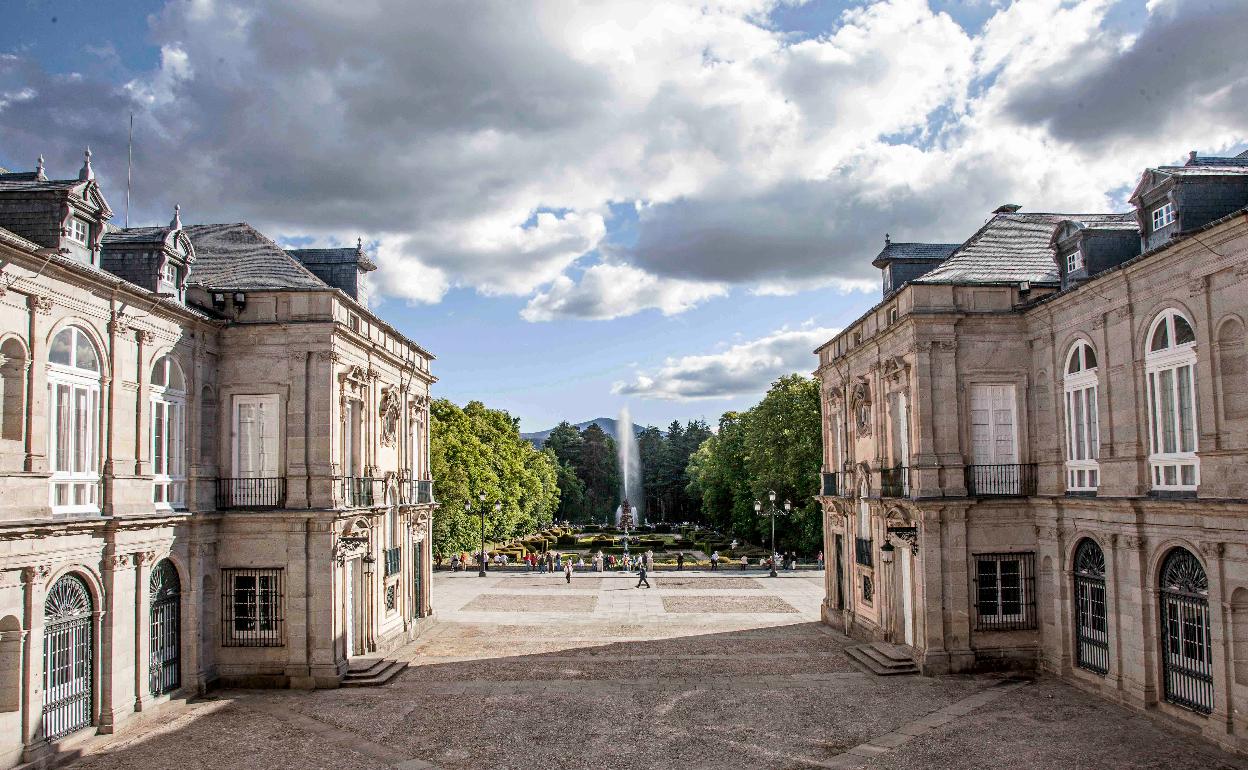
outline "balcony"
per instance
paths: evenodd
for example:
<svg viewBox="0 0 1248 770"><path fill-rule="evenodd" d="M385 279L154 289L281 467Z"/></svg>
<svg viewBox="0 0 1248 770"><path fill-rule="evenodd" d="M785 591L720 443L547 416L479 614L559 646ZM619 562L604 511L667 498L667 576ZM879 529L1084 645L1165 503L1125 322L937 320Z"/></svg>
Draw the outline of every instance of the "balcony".
<svg viewBox="0 0 1248 770"><path fill-rule="evenodd" d="M1037 485L1037 466L1033 464L998 464L996 465L970 465L965 467L966 488L968 496L979 497L1019 497L1035 495Z"/></svg>
<svg viewBox="0 0 1248 770"><path fill-rule="evenodd" d="M216 506L217 510L246 509L252 510L281 508L285 506L286 493L286 477L249 477L247 478L217 478L216 483Z"/></svg>
<svg viewBox="0 0 1248 770"><path fill-rule="evenodd" d="M873 554L872 550L873 542L871 538L855 537L855 560L858 565L869 567L873 567Z"/></svg>
<svg viewBox="0 0 1248 770"><path fill-rule="evenodd" d="M396 575L400 570L400 547L396 546L395 547L384 550L384 574L386 578Z"/></svg>
<svg viewBox="0 0 1248 770"><path fill-rule="evenodd" d="M821 475L821 490L820 494L823 496L836 496L838 487L838 474L833 472L823 472Z"/></svg>
<svg viewBox="0 0 1248 770"><path fill-rule="evenodd" d="M402 480L399 485L400 503L408 505L434 504L433 489L433 482L429 480Z"/></svg>
<svg viewBox="0 0 1248 770"><path fill-rule="evenodd" d="M909 468L903 465L899 465L892 468L885 468L880 470L881 478L880 492L881 497L900 498L909 496Z"/></svg>
<svg viewBox="0 0 1248 770"><path fill-rule="evenodd" d="M347 476L339 478L342 506L349 508L370 507L374 506L374 488L376 480L372 478Z"/></svg>

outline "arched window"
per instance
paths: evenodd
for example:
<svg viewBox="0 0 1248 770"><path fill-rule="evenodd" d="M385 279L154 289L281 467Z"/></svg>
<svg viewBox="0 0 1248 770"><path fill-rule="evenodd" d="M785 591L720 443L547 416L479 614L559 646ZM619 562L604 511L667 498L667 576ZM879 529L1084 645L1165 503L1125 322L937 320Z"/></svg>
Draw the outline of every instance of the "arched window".
<svg viewBox="0 0 1248 770"><path fill-rule="evenodd" d="M1197 457L1196 396L1196 356L1194 331L1189 321L1177 311L1167 310L1156 319L1149 331L1146 355L1150 436L1150 462L1152 487L1159 490L1195 490L1199 482L1199 466Z"/></svg>
<svg viewBox="0 0 1248 770"><path fill-rule="evenodd" d="M159 357L153 366L150 387L151 417L151 455L154 484L153 501L158 508L182 508L185 504L186 476L185 426L186 416L186 383L180 367L169 355Z"/></svg>
<svg viewBox="0 0 1248 770"><path fill-rule="evenodd" d="M70 325L55 335L50 346L48 371L50 428L49 437L49 454L52 470L50 503L55 513L96 512L99 508L99 485L98 450L100 415L100 389L101 371L100 358L85 330Z"/></svg>
<svg viewBox="0 0 1248 770"><path fill-rule="evenodd" d="M1067 358L1064 377L1066 421L1066 466L1068 491L1095 491L1099 484L1099 424L1097 394L1098 390L1097 361L1094 350L1087 342L1079 341L1072 348Z"/></svg>
<svg viewBox="0 0 1248 770"><path fill-rule="evenodd" d="M1102 675L1108 672L1109 652L1106 595L1106 566L1103 551L1095 541L1085 537L1076 547L1074 555L1074 587L1076 602L1074 607L1077 649L1077 666Z"/></svg>
<svg viewBox="0 0 1248 770"><path fill-rule="evenodd" d="M0 411L0 439L14 441L23 441L24 432L26 401L25 395L26 385L26 352L22 342L15 338L8 338L0 347Z"/></svg>
<svg viewBox="0 0 1248 770"><path fill-rule="evenodd" d="M1202 713L1212 713L1214 696L1211 633L1208 599L1208 580L1204 568L1191 552L1183 548L1173 548L1162 563L1160 578L1160 611L1164 696L1167 701Z"/></svg>
<svg viewBox="0 0 1248 770"><path fill-rule="evenodd" d="M149 693L155 697L175 690L180 686L180 648L181 644L180 627L180 580L176 569L169 559L163 559L153 567L149 580Z"/></svg>
<svg viewBox="0 0 1248 770"><path fill-rule="evenodd" d="M43 730L47 739L54 740L93 723L94 700L93 675L93 602L86 584L76 575L68 574L59 578L49 591L45 600L44 613Z"/></svg>

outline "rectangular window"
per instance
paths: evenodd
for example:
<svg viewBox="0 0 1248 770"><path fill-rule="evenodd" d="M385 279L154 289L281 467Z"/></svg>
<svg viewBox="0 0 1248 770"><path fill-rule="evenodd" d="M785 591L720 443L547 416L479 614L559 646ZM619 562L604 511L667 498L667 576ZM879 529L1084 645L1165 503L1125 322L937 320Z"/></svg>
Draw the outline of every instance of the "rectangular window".
<svg viewBox="0 0 1248 770"><path fill-rule="evenodd" d="M1175 208L1173 202L1168 202L1152 210L1152 228L1154 232L1163 228L1174 222L1176 218Z"/></svg>
<svg viewBox="0 0 1248 770"><path fill-rule="evenodd" d="M1099 435L1097 393L1097 386L1078 383L1073 385L1068 381L1066 393L1066 453L1067 491L1095 491L1099 485Z"/></svg>
<svg viewBox="0 0 1248 770"><path fill-rule="evenodd" d="M228 568L222 570L222 646L283 646L283 570L279 568Z"/></svg>
<svg viewBox="0 0 1248 770"><path fill-rule="evenodd" d="M1019 630L1036 628L1034 573L1034 552L976 554L976 591L977 629L991 631Z"/></svg>
<svg viewBox="0 0 1248 770"><path fill-rule="evenodd" d="M49 455L52 460L50 503L55 513L92 513L98 511L99 472L98 465L98 423L100 411L98 383L73 381L69 382L49 381L49 397L51 401L49 435L50 442Z"/></svg>
<svg viewBox="0 0 1248 770"><path fill-rule="evenodd" d="M67 237L72 240L83 245L88 245L89 226L87 222L76 217L69 219Z"/></svg>
<svg viewBox="0 0 1248 770"><path fill-rule="evenodd" d="M1084 265L1084 261L1080 250L1077 249L1066 256L1067 273L1070 274L1082 269Z"/></svg>

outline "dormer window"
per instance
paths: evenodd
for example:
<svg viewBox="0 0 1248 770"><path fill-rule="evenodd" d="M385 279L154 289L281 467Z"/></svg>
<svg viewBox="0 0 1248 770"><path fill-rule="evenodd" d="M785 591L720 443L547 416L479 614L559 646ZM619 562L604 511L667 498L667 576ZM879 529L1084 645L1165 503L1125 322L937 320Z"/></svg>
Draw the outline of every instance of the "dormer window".
<svg viewBox="0 0 1248 770"><path fill-rule="evenodd" d="M89 230L89 225L85 220L75 217L69 219L67 237L72 240L85 246L88 242Z"/></svg>
<svg viewBox="0 0 1248 770"><path fill-rule="evenodd" d="M885 294L889 293L892 289L891 265L885 267L883 270L883 290Z"/></svg>
<svg viewBox="0 0 1248 770"><path fill-rule="evenodd" d="M159 270L157 284L157 293L164 294L169 294L176 297L180 296L181 274L180 268L175 264L170 261L166 261Z"/></svg>
<svg viewBox="0 0 1248 770"><path fill-rule="evenodd" d="M1175 208L1173 202L1167 202L1153 210L1151 215L1152 221L1152 228L1154 232L1159 230L1173 223L1176 218Z"/></svg>
<svg viewBox="0 0 1248 770"><path fill-rule="evenodd" d="M1084 268L1084 260L1081 250L1077 249L1067 255L1066 260L1067 274L1071 274Z"/></svg>

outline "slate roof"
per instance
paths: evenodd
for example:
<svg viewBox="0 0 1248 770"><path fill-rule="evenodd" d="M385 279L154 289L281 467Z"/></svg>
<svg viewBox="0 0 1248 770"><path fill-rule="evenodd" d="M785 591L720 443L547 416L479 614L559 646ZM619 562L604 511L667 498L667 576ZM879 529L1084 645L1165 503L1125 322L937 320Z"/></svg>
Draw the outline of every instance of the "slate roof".
<svg viewBox="0 0 1248 770"><path fill-rule="evenodd" d="M194 247L198 260L187 282L209 290L236 291L288 289L321 290L330 288L272 241L247 223L193 225L184 228Z"/></svg>
<svg viewBox="0 0 1248 770"><path fill-rule="evenodd" d="M337 264L352 263L367 271L377 270L377 266L369 259L364 251L358 247L346 247L342 248L319 248L287 249L286 251L300 261L306 264Z"/></svg>
<svg viewBox="0 0 1248 770"><path fill-rule="evenodd" d="M163 227L149 227L121 228L107 227L102 239L102 246L107 247L116 245L163 242L170 229Z"/></svg>
<svg viewBox="0 0 1248 770"><path fill-rule="evenodd" d="M1193 153L1189 158L1186 166L1211 166L1234 167L1248 167L1248 150L1233 157L1217 157L1213 156L1205 157L1201 157Z"/></svg>
<svg viewBox="0 0 1248 770"><path fill-rule="evenodd" d="M46 190L68 190L87 183L81 180L51 180L39 177L37 172L9 172L0 174L0 192L6 192L15 191L26 192Z"/></svg>
<svg viewBox="0 0 1248 770"><path fill-rule="evenodd" d="M958 248L960 244L922 243L897 243L886 240L886 244L873 261L873 266L881 268L890 262L899 261L922 261L927 262L945 259Z"/></svg>
<svg viewBox="0 0 1248 770"><path fill-rule="evenodd" d="M992 218L940 265L912 282L922 284L972 283L995 284L1029 281L1034 284L1059 284L1060 280L1051 240L1055 226L1064 221L1077 221L1089 227L1115 226L1134 218L1134 214L1071 214L1006 212L994 214Z"/></svg>

